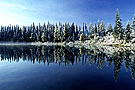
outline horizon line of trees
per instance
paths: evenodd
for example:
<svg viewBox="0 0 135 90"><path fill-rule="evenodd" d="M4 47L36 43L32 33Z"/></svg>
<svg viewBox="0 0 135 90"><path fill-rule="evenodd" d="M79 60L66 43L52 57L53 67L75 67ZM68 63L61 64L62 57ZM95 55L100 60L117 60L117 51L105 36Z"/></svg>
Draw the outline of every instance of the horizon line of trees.
<svg viewBox="0 0 135 90"><path fill-rule="evenodd" d="M33 21L33 25L32 23L31 26L27 26L19 27L19 25L13 26L12 25L6 26L1 26L0 29L0 41L6 41L23 42L61 42L78 41L76 40L83 41L89 39L94 39L95 36L97 36L100 38L102 38L107 35L113 35L115 39L116 38L119 39L123 39L127 41L129 41L133 38L135 38L135 15L133 16L133 20L131 25L128 19L126 26L125 27L125 28L122 27L122 23L120 17L118 9L117 8L116 15L115 23L114 27L110 24L109 24L106 29L104 22L102 20L101 23L98 19L98 22L93 25L91 22L89 25L89 27L87 27L86 23L83 23L82 29L80 25L79 26L73 22L72 24L66 23L66 21L63 25L61 22L54 24L56 25L51 24L48 22L46 26L45 22L43 25L40 25L40 23L36 26Z"/></svg>

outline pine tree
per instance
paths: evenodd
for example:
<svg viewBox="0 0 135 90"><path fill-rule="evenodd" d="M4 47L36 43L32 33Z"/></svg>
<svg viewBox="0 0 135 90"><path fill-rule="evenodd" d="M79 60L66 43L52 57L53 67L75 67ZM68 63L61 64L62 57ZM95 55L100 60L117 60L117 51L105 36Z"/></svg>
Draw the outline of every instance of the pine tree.
<svg viewBox="0 0 135 90"><path fill-rule="evenodd" d="M39 25L35 27L36 32L35 33L35 39L37 42L40 41L40 31L39 30L41 27L40 22ZM42 27L43 29L45 28L43 27Z"/></svg>
<svg viewBox="0 0 135 90"><path fill-rule="evenodd" d="M78 31L79 29L78 38L80 38L81 32L81 26L79 24L79 28Z"/></svg>
<svg viewBox="0 0 135 90"><path fill-rule="evenodd" d="M23 32L21 28L18 30L17 39L17 41L22 42L24 40L23 36Z"/></svg>
<svg viewBox="0 0 135 90"><path fill-rule="evenodd" d="M132 29L132 33L133 35L131 36L135 38L135 15L134 13L132 24L131 29Z"/></svg>
<svg viewBox="0 0 135 90"><path fill-rule="evenodd" d="M114 28L113 35L115 38L122 39L123 37L122 26L121 19L120 18L118 9L117 8L116 14L115 27Z"/></svg>
<svg viewBox="0 0 135 90"><path fill-rule="evenodd" d="M15 27L14 25L14 32L13 39L16 43L17 39L17 31L18 33L17 29L18 31L18 26ZM6 32L5 31L5 33L6 33ZM4 36L5 36L5 35L4 34Z"/></svg>
<svg viewBox="0 0 135 90"><path fill-rule="evenodd" d="M131 30L129 21L128 19L125 31L125 39L126 41L130 41L131 37L130 38Z"/></svg>
<svg viewBox="0 0 135 90"><path fill-rule="evenodd" d="M92 23L90 23L89 26L89 30L91 35L95 34L94 33L94 29L92 25Z"/></svg>
<svg viewBox="0 0 135 90"><path fill-rule="evenodd" d="M45 22L43 26L45 33L45 42L49 41L48 40L48 32ZM39 30L41 33L40 27Z"/></svg>
<svg viewBox="0 0 135 90"><path fill-rule="evenodd" d="M47 41L50 42L51 42L51 29L50 31L51 27L51 25L48 20L47 29Z"/></svg>
<svg viewBox="0 0 135 90"><path fill-rule="evenodd" d="M57 30L58 26L57 28L57 22L54 29L54 42L58 41L57 40Z"/></svg>
<svg viewBox="0 0 135 90"><path fill-rule="evenodd" d="M70 33L71 41L74 41L75 37L75 26L74 22L73 22L70 28Z"/></svg>
<svg viewBox="0 0 135 90"><path fill-rule="evenodd" d="M85 32L85 27L83 22L83 35Z"/></svg>
<svg viewBox="0 0 135 90"><path fill-rule="evenodd" d="M53 42L53 39L54 39L53 36L54 35L54 25L51 25L51 27L50 27L50 42ZM62 34L62 33L61 33ZM62 35L61 35L62 36Z"/></svg>
<svg viewBox="0 0 135 90"><path fill-rule="evenodd" d="M104 35L105 37L105 26L103 20L100 25L100 30L102 38Z"/></svg>
<svg viewBox="0 0 135 90"><path fill-rule="evenodd" d="M76 23L75 30L75 40L78 40L78 35L79 33L77 24Z"/></svg>
<svg viewBox="0 0 135 90"><path fill-rule="evenodd" d="M45 34L44 30L42 30L41 39L41 40L44 44L45 40Z"/></svg>
<svg viewBox="0 0 135 90"><path fill-rule="evenodd" d="M70 41L71 35L72 34L71 31L70 25L68 21L68 24L66 26L67 30L66 28L66 41Z"/></svg>
<svg viewBox="0 0 135 90"><path fill-rule="evenodd" d="M107 34L111 34L113 32L113 28L111 24L109 24L107 30Z"/></svg>
<svg viewBox="0 0 135 90"><path fill-rule="evenodd" d="M59 43L61 40L61 35L62 29L62 25L59 21L59 23L57 35L57 39Z"/></svg>
<svg viewBox="0 0 135 90"><path fill-rule="evenodd" d="M98 34L100 37L100 20L98 18L97 24Z"/></svg>
<svg viewBox="0 0 135 90"><path fill-rule="evenodd" d="M87 37L88 33L87 26L85 22L85 34Z"/></svg>
<svg viewBox="0 0 135 90"><path fill-rule="evenodd" d="M65 22L63 26L62 35L61 42L65 42L64 41L66 37L66 24Z"/></svg>
<svg viewBox="0 0 135 90"><path fill-rule="evenodd" d="M34 22L33 21L33 25L31 27L32 31L31 29L32 32L31 33L31 38L32 42L35 42L36 40L36 30Z"/></svg>
<svg viewBox="0 0 135 90"><path fill-rule="evenodd" d="M95 22L94 33L95 34L97 34L98 31L96 30L98 30L97 27L96 23Z"/></svg>

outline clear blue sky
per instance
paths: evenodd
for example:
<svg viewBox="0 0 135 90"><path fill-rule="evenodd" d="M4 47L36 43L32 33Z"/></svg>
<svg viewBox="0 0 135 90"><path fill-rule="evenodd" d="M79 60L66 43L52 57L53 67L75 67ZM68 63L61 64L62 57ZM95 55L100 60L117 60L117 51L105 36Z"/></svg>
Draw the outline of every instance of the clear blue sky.
<svg viewBox="0 0 135 90"><path fill-rule="evenodd" d="M131 22L134 12L135 14L135 0L0 0L0 25L18 24L21 25L29 25L33 22L37 23L41 22L42 25L44 21L45 22L50 21L51 23L55 23L59 21L64 22L68 21L70 23L74 21L76 23L81 24L85 21L88 25L89 23L90 22L95 23L98 19L99 18L100 20L104 20L105 24L112 23L110 24L114 24L115 18L116 9L119 8L120 16L123 22L123 27L129 18L130 22Z"/></svg>

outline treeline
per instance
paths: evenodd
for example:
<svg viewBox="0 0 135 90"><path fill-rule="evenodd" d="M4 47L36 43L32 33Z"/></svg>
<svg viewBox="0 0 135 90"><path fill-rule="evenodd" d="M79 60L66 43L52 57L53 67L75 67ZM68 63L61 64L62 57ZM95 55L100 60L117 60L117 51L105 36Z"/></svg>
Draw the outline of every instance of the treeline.
<svg viewBox="0 0 135 90"><path fill-rule="evenodd" d="M12 25L6 26L1 26L0 31L0 41L6 41L23 42L64 42L75 41L79 40L80 41L84 41L87 39L94 39L94 37L98 37L99 39L107 35L112 35L115 37L113 38L121 39L125 39L126 41L130 41L131 39L135 37L135 16L134 14L133 20L131 26L128 20L127 24L125 28L122 27L122 23L120 18L118 9L117 8L115 24L114 28L111 24L109 24L106 29L104 22L102 20L101 23L98 19L98 22L93 25L91 22L88 27L85 22L84 24L83 22L82 28L76 24L74 23L71 24L67 23L62 24L61 22L55 24L50 24L49 22L46 24L40 25L40 23L36 26L34 23L29 26L27 26L19 27L19 25L13 26Z"/></svg>
<svg viewBox="0 0 135 90"><path fill-rule="evenodd" d="M88 50L81 48L82 49L66 47L56 46L48 46L50 47L44 46L9 46L11 47L4 46L0 46L0 51L1 61L7 60L11 62L18 62L21 60L25 61L29 61L34 64L35 63L41 63L48 64L48 65L52 63L62 65L64 64L65 66L70 64L74 65L76 63L87 64L88 62L90 66L91 65L95 64L97 67L97 69L101 69L107 65L107 66L111 66L113 63L114 69L114 79L117 80L119 73L121 69L122 65L124 65L126 70L130 70L132 78L133 80L135 77L135 58L131 51L125 50L127 51L121 52L115 52L114 54L110 55L104 54L106 53L101 52L98 50Z"/></svg>

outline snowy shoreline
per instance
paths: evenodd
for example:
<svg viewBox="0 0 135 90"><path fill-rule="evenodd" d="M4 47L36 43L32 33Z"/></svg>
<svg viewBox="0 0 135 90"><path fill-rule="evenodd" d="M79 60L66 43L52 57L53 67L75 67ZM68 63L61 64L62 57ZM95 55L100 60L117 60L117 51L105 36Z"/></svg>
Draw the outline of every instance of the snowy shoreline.
<svg viewBox="0 0 135 90"><path fill-rule="evenodd" d="M38 42L0 42L0 46L5 45L6 46L7 44L7 46L20 45L33 45L37 46L44 45L48 46L55 45L64 45L64 43L59 43L45 42L46 43Z"/></svg>
<svg viewBox="0 0 135 90"><path fill-rule="evenodd" d="M112 43L108 43L108 41L104 42L106 41L101 42L100 40L96 41L92 40L86 40L85 42L79 41L71 42L65 43L67 42L60 43L44 42L45 43L39 42L27 42L29 43L25 42L0 42L0 46L62 46L67 47L65 46L79 48L84 48L88 50L98 50L103 52L109 55L113 55L113 53L117 52L121 52L129 50L130 51L134 54L135 54L135 50L134 46L135 48L134 42L132 45L131 43L129 44L125 43L125 45L121 45L123 44L116 46L115 45L116 43L117 45L116 41L115 43L110 42ZM109 45L112 44L113 44L113 45Z"/></svg>
<svg viewBox="0 0 135 90"><path fill-rule="evenodd" d="M61 42L57 43L51 42L43 42L45 43L39 42L0 42L0 45L10 45L8 46L13 45L30 45L41 46L39 45L53 46L53 45L56 46L69 46L73 47L74 46L83 47L87 46L85 47L92 46L101 46L99 47L104 46L119 47L134 47L135 45L134 43L130 42L128 42L128 43L123 40L118 40L114 39L116 40L112 40L109 38L106 40L99 40L101 39L97 40L91 40L81 41L67 42Z"/></svg>
<svg viewBox="0 0 135 90"><path fill-rule="evenodd" d="M102 47L109 47L107 46L113 47L117 47L122 48L120 47L124 48L122 47L126 48L127 47L133 49L134 49L135 45L134 41L135 43L135 40L134 39L129 42L127 42L124 40L119 40L114 38L113 35L109 35L107 36L106 36L101 39L98 37L96 37L93 39L82 41L66 42L62 42L56 43L58 42L54 43L56 42L43 42L45 43L39 42L0 42L0 46L5 45L6 47L6 45L8 46L19 45L17 46L22 45L32 45L39 46L43 45L48 46L64 46L75 47L79 48L84 47L86 48L91 46Z"/></svg>

